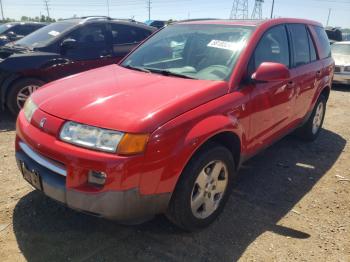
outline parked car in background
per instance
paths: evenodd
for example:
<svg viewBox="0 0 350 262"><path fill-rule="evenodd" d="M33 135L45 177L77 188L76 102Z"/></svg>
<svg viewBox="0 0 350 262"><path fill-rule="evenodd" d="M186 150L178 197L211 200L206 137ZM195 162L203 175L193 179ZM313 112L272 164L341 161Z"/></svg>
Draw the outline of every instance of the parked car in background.
<svg viewBox="0 0 350 262"><path fill-rule="evenodd" d="M327 29L325 30L330 41L330 44L332 44L336 42L341 41L343 40L342 31L340 29L336 28L330 28L332 29Z"/></svg>
<svg viewBox="0 0 350 262"><path fill-rule="evenodd" d="M350 85L350 41L345 41L341 42L333 43L332 48L332 55L335 61L335 68L334 81L335 83L346 84Z"/></svg>
<svg viewBox="0 0 350 262"><path fill-rule="evenodd" d="M170 220L185 230L195 230L211 224L222 210L235 182L237 171L243 162L282 137L296 130L304 140L314 141L321 131L332 80L334 65L327 36L321 24L311 21L295 19L275 19L266 21L224 20L187 22L170 25L152 36L124 59L120 64L106 66L48 84L34 93L27 101L17 120L16 156L19 167L27 181L50 197L71 207L92 214L122 221L136 221L160 213L166 213Z"/></svg>
<svg viewBox="0 0 350 262"><path fill-rule="evenodd" d="M9 44L0 49L0 87L2 108L7 106L13 114L17 114L24 104L29 95L45 83L70 75L98 67L115 63L119 61L142 41L156 30L154 27L150 27L143 24L121 20L115 20L104 17L85 17L81 18L65 20L50 24L14 43Z"/></svg>
<svg viewBox="0 0 350 262"><path fill-rule="evenodd" d="M46 23L32 22L12 22L10 23L1 24L0 27L0 46L2 46L10 42L16 41L33 32L47 25Z"/></svg>
<svg viewBox="0 0 350 262"><path fill-rule="evenodd" d="M150 26L155 27L159 29L164 27L166 25L166 21L156 20L148 20L144 23Z"/></svg>

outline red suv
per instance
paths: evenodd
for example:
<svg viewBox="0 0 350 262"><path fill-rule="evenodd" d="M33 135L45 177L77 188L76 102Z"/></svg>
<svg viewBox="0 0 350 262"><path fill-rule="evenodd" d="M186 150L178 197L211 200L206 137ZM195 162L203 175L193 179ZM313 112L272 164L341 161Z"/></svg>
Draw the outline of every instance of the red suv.
<svg viewBox="0 0 350 262"><path fill-rule="evenodd" d="M50 83L33 94L20 113L17 122L16 155L18 165L27 181L48 196L65 204L74 209L100 216L121 221L136 221L163 212L177 225L187 230L194 230L209 225L222 210L232 188L239 166L243 162L282 137L296 130L299 135L307 140L314 140L320 133L332 82L334 66L326 33L319 23L304 20L288 19L276 19L267 21L233 21L213 20L185 22L171 25L161 30L137 48L118 65L111 65L69 77Z"/></svg>

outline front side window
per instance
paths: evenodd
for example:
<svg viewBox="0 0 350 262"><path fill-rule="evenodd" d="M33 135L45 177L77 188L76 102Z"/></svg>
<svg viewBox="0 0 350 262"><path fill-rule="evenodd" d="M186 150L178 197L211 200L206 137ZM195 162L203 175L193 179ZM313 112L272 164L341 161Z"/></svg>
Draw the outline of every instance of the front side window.
<svg viewBox="0 0 350 262"><path fill-rule="evenodd" d="M227 25L182 24L178 24L169 26L157 33L129 56L121 65L130 68L146 69L152 72L157 73L181 76L190 78L210 80L226 80L228 79L237 60L254 28L250 27Z"/></svg>
<svg viewBox="0 0 350 262"><path fill-rule="evenodd" d="M65 36L65 39L74 39L76 42L76 46L73 48L67 50L66 55L67 56L73 59L79 60L83 60L96 59L106 55L110 52L109 47L107 43L107 32L105 24L88 24L82 26Z"/></svg>
<svg viewBox="0 0 350 262"><path fill-rule="evenodd" d="M272 62L284 64L288 67L290 66L290 59L288 39L286 29L284 25L279 25L268 30L264 35L257 46L254 55L254 64L255 70L264 62Z"/></svg>
<svg viewBox="0 0 350 262"><path fill-rule="evenodd" d="M299 24L293 24L288 26L291 35L293 46L294 62L294 66L296 67L310 63L310 52L309 45L308 34L306 30L305 25Z"/></svg>

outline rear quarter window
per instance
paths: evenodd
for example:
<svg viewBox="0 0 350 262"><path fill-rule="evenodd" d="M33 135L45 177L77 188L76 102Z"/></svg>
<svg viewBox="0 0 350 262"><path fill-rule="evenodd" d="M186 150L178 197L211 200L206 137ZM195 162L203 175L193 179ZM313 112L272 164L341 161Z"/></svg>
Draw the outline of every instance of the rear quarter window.
<svg viewBox="0 0 350 262"><path fill-rule="evenodd" d="M331 57L331 48L330 46L328 37L324 29L324 28L317 26L313 26L314 29L316 33L320 47L319 45L319 53L320 59L324 59L330 57Z"/></svg>

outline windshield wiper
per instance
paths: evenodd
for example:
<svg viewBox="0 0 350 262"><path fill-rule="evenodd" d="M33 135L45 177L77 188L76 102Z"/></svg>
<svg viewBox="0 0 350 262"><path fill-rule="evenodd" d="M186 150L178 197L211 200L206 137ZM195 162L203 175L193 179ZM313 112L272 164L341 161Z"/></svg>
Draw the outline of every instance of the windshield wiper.
<svg viewBox="0 0 350 262"><path fill-rule="evenodd" d="M140 67L138 67L130 65L127 65L123 66L123 67L128 69L140 71L143 72L150 73L152 72L148 69Z"/></svg>
<svg viewBox="0 0 350 262"><path fill-rule="evenodd" d="M190 79L197 79L197 78L182 74L178 73L172 71L159 69L148 68L146 69L150 71L151 72L161 74L167 76L171 76L183 78Z"/></svg>

